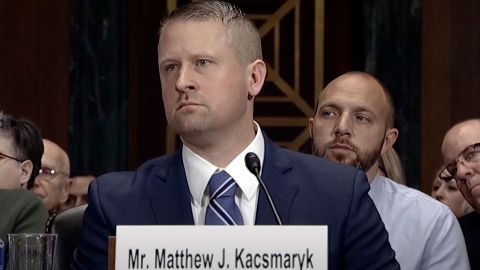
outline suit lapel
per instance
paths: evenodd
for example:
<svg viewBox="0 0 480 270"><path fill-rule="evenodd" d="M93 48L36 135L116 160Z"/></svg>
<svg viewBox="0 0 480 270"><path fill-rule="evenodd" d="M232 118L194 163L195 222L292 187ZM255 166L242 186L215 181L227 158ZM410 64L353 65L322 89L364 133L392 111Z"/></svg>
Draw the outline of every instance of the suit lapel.
<svg viewBox="0 0 480 270"><path fill-rule="evenodd" d="M166 159L163 163L158 165L152 176L149 180L149 185L148 194L157 224L169 225L193 225L194 222L192 214L190 194L184 168L180 149L175 154Z"/></svg>
<svg viewBox="0 0 480 270"><path fill-rule="evenodd" d="M262 179L270 193L271 197L284 224L288 224L292 205L299 188L298 185L291 184L288 177L292 177L290 173L292 166L287 158L272 141L271 142L264 133L265 143L265 154L262 175ZM277 224L274 215L263 190L260 190L259 194L256 217L256 224L260 225L273 224Z"/></svg>
<svg viewBox="0 0 480 270"><path fill-rule="evenodd" d="M148 195L157 224L184 225L193 225L194 223L191 206L191 199L180 149L175 154L158 164L156 169L149 179L148 186ZM265 142L265 154L262 172L262 179L270 193L271 197L284 224L288 224L292 205L299 189L298 185L292 184L289 178L293 177L291 174L292 166L283 152L264 134ZM258 200L255 224L261 225L272 224L277 224L274 215L263 190L260 190Z"/></svg>

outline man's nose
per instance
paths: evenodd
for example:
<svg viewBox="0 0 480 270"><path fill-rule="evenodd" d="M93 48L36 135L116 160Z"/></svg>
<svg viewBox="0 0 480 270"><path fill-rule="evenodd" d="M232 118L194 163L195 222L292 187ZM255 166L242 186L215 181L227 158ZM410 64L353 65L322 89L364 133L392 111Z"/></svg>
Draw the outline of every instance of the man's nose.
<svg viewBox="0 0 480 270"><path fill-rule="evenodd" d="M460 181L464 181L474 175L475 173L466 163L466 161L460 159L457 163L457 170L455 176L454 174L455 179L457 179Z"/></svg>
<svg viewBox="0 0 480 270"><path fill-rule="evenodd" d="M352 121L348 114L343 114L338 117L335 130L335 134L338 135L342 136L345 135L351 135L352 133Z"/></svg>
<svg viewBox="0 0 480 270"><path fill-rule="evenodd" d="M182 66L179 71L175 86L177 91L181 92L185 92L189 90L193 90L196 89L196 85L194 76L194 72L190 67L186 66Z"/></svg>
<svg viewBox="0 0 480 270"><path fill-rule="evenodd" d="M40 182L38 181L40 181L38 177L39 176L37 176L34 181L34 183L33 187L37 187L37 189L40 185Z"/></svg>
<svg viewBox="0 0 480 270"><path fill-rule="evenodd" d="M441 186L435 191L434 192L434 196L437 200L442 201L444 198L444 193L445 189L442 184L442 186Z"/></svg>

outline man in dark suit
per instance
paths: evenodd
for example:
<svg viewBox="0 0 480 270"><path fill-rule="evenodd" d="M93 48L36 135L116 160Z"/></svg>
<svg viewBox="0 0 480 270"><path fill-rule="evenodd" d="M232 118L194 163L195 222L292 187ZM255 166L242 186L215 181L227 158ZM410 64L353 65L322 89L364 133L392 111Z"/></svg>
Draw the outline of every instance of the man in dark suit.
<svg viewBox="0 0 480 270"><path fill-rule="evenodd" d="M256 177L247 170L244 159L247 152L257 153L262 165L262 176L284 224L293 225L307 224L328 225L328 269L398 269L384 226L373 203L367 194L369 188L365 174L357 169L337 164L315 157L281 149L271 142L253 119L254 97L259 94L266 76L266 65L262 60L260 37L255 27L236 6L220 1L193 2L177 9L161 25L158 49L158 59L164 106L168 123L180 136L183 146L175 154L160 157L143 164L136 172L108 174L100 177L91 184L89 191L89 205L85 213L81 240L77 248L73 265L75 269L107 269L107 236L116 234L116 225L135 224L203 225L212 223L212 202L217 198L210 185L218 171L234 180L234 209L240 212L240 217L232 215L220 222L247 225L277 223L263 191L259 191Z"/></svg>

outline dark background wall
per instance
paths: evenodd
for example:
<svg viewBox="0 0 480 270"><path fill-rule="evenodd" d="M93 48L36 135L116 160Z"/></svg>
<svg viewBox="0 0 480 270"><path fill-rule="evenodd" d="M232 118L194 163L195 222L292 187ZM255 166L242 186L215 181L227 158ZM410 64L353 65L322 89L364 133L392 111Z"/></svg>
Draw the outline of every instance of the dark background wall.
<svg viewBox="0 0 480 270"><path fill-rule="evenodd" d="M392 94L396 110L395 125L400 131L399 137L394 146L404 163L408 185L419 188L420 182L420 113L421 41L421 4L419 0L392 1L378 0L366 0L360 1L346 0L326 1L325 42L325 77L327 83L339 75L351 70L361 70L372 74L385 84Z"/></svg>
<svg viewBox="0 0 480 270"><path fill-rule="evenodd" d="M441 144L443 136L452 124L469 118L480 117L480 77L480 33L479 29L480 21L480 1L474 0L457 1L451 0L424 0L422 18L423 22L422 33L422 70L421 105L422 110L421 119L421 164L422 170L421 179L430 179L441 162ZM429 182L423 180L421 189L425 190L429 188Z"/></svg>
<svg viewBox="0 0 480 270"><path fill-rule="evenodd" d="M129 121L128 117L130 92L129 85L129 57L128 0L120 0L98 1L92 0L70 0L70 60L69 143L71 162L71 167L75 170L95 172L99 174L126 168L128 164Z"/></svg>
<svg viewBox="0 0 480 270"><path fill-rule="evenodd" d="M19 1L0 1L0 110L18 117L25 117L31 119L40 126L44 137L54 140L63 147L68 148L69 98L69 62L70 44L68 36L70 31L69 16L69 6L67 1L56 0L48 1L21 0Z"/></svg>
<svg viewBox="0 0 480 270"><path fill-rule="evenodd" d="M156 60L156 46L159 21L173 1L144 0L96 1L46 1L21 0L0 2L0 100L0 109L10 114L30 118L40 126L45 137L52 139L70 152L74 170L94 170L100 173L112 170L132 169L145 160L166 152L166 126L163 112ZM406 1L368 0L325 0L324 82L329 81L348 70L365 70L375 75L387 85L393 93L397 109L396 124L402 133L396 145L406 165L409 184L425 191L430 189L433 172L440 162L440 143L445 132L452 123L466 118L479 116L480 82L475 75L480 73L480 53L479 49L480 2L473 0L410 0ZM254 9L256 1L232 1Z"/></svg>

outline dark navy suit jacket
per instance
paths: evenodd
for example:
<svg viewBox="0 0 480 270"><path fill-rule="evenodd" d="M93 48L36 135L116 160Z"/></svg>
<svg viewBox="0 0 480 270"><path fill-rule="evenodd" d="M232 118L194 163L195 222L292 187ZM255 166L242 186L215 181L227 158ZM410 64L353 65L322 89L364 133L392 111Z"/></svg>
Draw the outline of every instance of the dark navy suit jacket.
<svg viewBox="0 0 480 270"><path fill-rule="evenodd" d="M262 177L285 225L328 225L328 264L330 269L399 269L394 253L388 241L388 236L380 217L372 201L368 195L369 186L365 173L350 166L345 166L312 156L279 148L265 136L265 154L262 172ZM175 154L158 157L145 163L135 172L120 172L103 175L94 181L89 188L89 205L84 216L81 238L74 257L73 269L107 269L107 236L116 235L116 225L177 225L194 224L191 207L190 196L180 149ZM257 205L256 224L277 224L264 193L260 191Z"/></svg>

